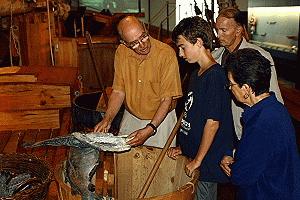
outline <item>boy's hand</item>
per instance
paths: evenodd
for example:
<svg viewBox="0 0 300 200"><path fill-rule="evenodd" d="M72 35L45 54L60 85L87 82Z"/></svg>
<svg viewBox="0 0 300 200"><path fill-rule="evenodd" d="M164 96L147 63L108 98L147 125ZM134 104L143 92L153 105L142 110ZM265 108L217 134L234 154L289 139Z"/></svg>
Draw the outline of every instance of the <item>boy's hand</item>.
<svg viewBox="0 0 300 200"><path fill-rule="evenodd" d="M167 152L168 157L169 157L175 160L179 157L178 156L182 154L181 148L179 147L172 147L168 149Z"/></svg>

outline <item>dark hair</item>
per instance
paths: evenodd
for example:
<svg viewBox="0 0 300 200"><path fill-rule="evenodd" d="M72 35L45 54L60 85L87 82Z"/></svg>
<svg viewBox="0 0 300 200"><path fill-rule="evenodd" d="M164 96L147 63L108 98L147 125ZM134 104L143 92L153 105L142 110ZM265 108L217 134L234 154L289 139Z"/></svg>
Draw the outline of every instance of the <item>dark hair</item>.
<svg viewBox="0 0 300 200"><path fill-rule="evenodd" d="M271 66L270 61L260 54L260 52L254 49L246 48L245 49L241 49L234 52L228 56L224 64L227 71L231 73L234 80L240 87L244 84L248 84L252 89L255 93L256 96L269 91L271 74Z"/></svg>
<svg viewBox="0 0 300 200"><path fill-rule="evenodd" d="M203 44L206 49L208 49L212 50L213 38L213 34L211 29L209 23L200 17L198 16L193 16L195 17L190 17L182 19L179 23L173 30L172 37L172 39L175 43L177 40L179 35L181 35L188 41L193 44L197 43L197 38L201 38L203 40Z"/></svg>

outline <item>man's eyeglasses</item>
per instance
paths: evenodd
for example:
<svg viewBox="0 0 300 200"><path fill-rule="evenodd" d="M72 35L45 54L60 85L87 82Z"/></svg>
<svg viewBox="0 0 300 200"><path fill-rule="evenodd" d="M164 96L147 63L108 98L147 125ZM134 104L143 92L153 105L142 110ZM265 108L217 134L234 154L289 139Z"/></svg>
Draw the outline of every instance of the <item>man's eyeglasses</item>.
<svg viewBox="0 0 300 200"><path fill-rule="evenodd" d="M232 86L237 85L239 84L229 82L229 83L224 86L225 89L227 89L231 90Z"/></svg>
<svg viewBox="0 0 300 200"><path fill-rule="evenodd" d="M142 43L146 42L149 38L149 34L147 32L143 32L141 36L138 39L131 42L126 42L122 40L120 42L128 47L132 49L135 49L139 47L140 43Z"/></svg>

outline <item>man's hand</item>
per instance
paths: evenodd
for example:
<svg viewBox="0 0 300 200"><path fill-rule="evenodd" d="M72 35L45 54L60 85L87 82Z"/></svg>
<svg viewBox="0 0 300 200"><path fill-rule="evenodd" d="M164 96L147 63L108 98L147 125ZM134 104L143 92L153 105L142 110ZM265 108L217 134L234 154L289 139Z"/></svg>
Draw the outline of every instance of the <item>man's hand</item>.
<svg viewBox="0 0 300 200"><path fill-rule="evenodd" d="M192 176L194 172L194 171L202 164L198 162L194 159L185 166L185 174L186 172L187 176L192 177Z"/></svg>
<svg viewBox="0 0 300 200"><path fill-rule="evenodd" d="M225 173L226 175L230 177L231 175L231 168L228 166L230 165L235 162L234 161L233 157L229 156L224 156L222 160L221 161L220 166Z"/></svg>
<svg viewBox="0 0 300 200"><path fill-rule="evenodd" d="M110 96L108 104L108 107L105 113L105 115L102 121L97 124L94 129L94 132L108 132L111 126L111 123L118 112L123 102L125 97L125 93L123 91L113 90Z"/></svg>
<svg viewBox="0 0 300 200"><path fill-rule="evenodd" d="M94 129L94 132L108 132L108 131L111 126L111 122L108 120L104 118L104 119L97 124Z"/></svg>
<svg viewBox="0 0 300 200"><path fill-rule="evenodd" d="M132 133L127 137L129 138L133 138L126 143L132 146L137 146L141 145L152 135L153 131L154 130L150 127L148 126L144 127L146 128L140 129Z"/></svg>
<svg viewBox="0 0 300 200"><path fill-rule="evenodd" d="M182 154L181 148L179 147L172 147L168 149L167 152L168 157L169 157L175 160L179 157L178 156Z"/></svg>

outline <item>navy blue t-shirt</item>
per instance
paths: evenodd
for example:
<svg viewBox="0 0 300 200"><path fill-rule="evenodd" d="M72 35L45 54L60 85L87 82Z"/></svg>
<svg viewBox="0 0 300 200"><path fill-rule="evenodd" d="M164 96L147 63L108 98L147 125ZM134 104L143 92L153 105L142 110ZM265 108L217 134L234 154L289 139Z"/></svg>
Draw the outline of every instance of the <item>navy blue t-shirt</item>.
<svg viewBox="0 0 300 200"><path fill-rule="evenodd" d="M231 108L231 102L230 91L224 87L227 83L227 79L224 71L219 64L215 64L208 69L202 74L198 76L198 69L191 74L188 91L185 102L184 109L184 116L182 120L180 130L178 136L178 143L180 146L184 155L190 158L194 159L197 154L203 133L204 127L208 119L212 119L219 122L219 128L216 134L213 142L209 150L204 158L200 167L200 176L199 180L210 182L226 182L230 181L220 167L219 164L226 151L229 149L233 149L233 144L234 132Z"/></svg>

